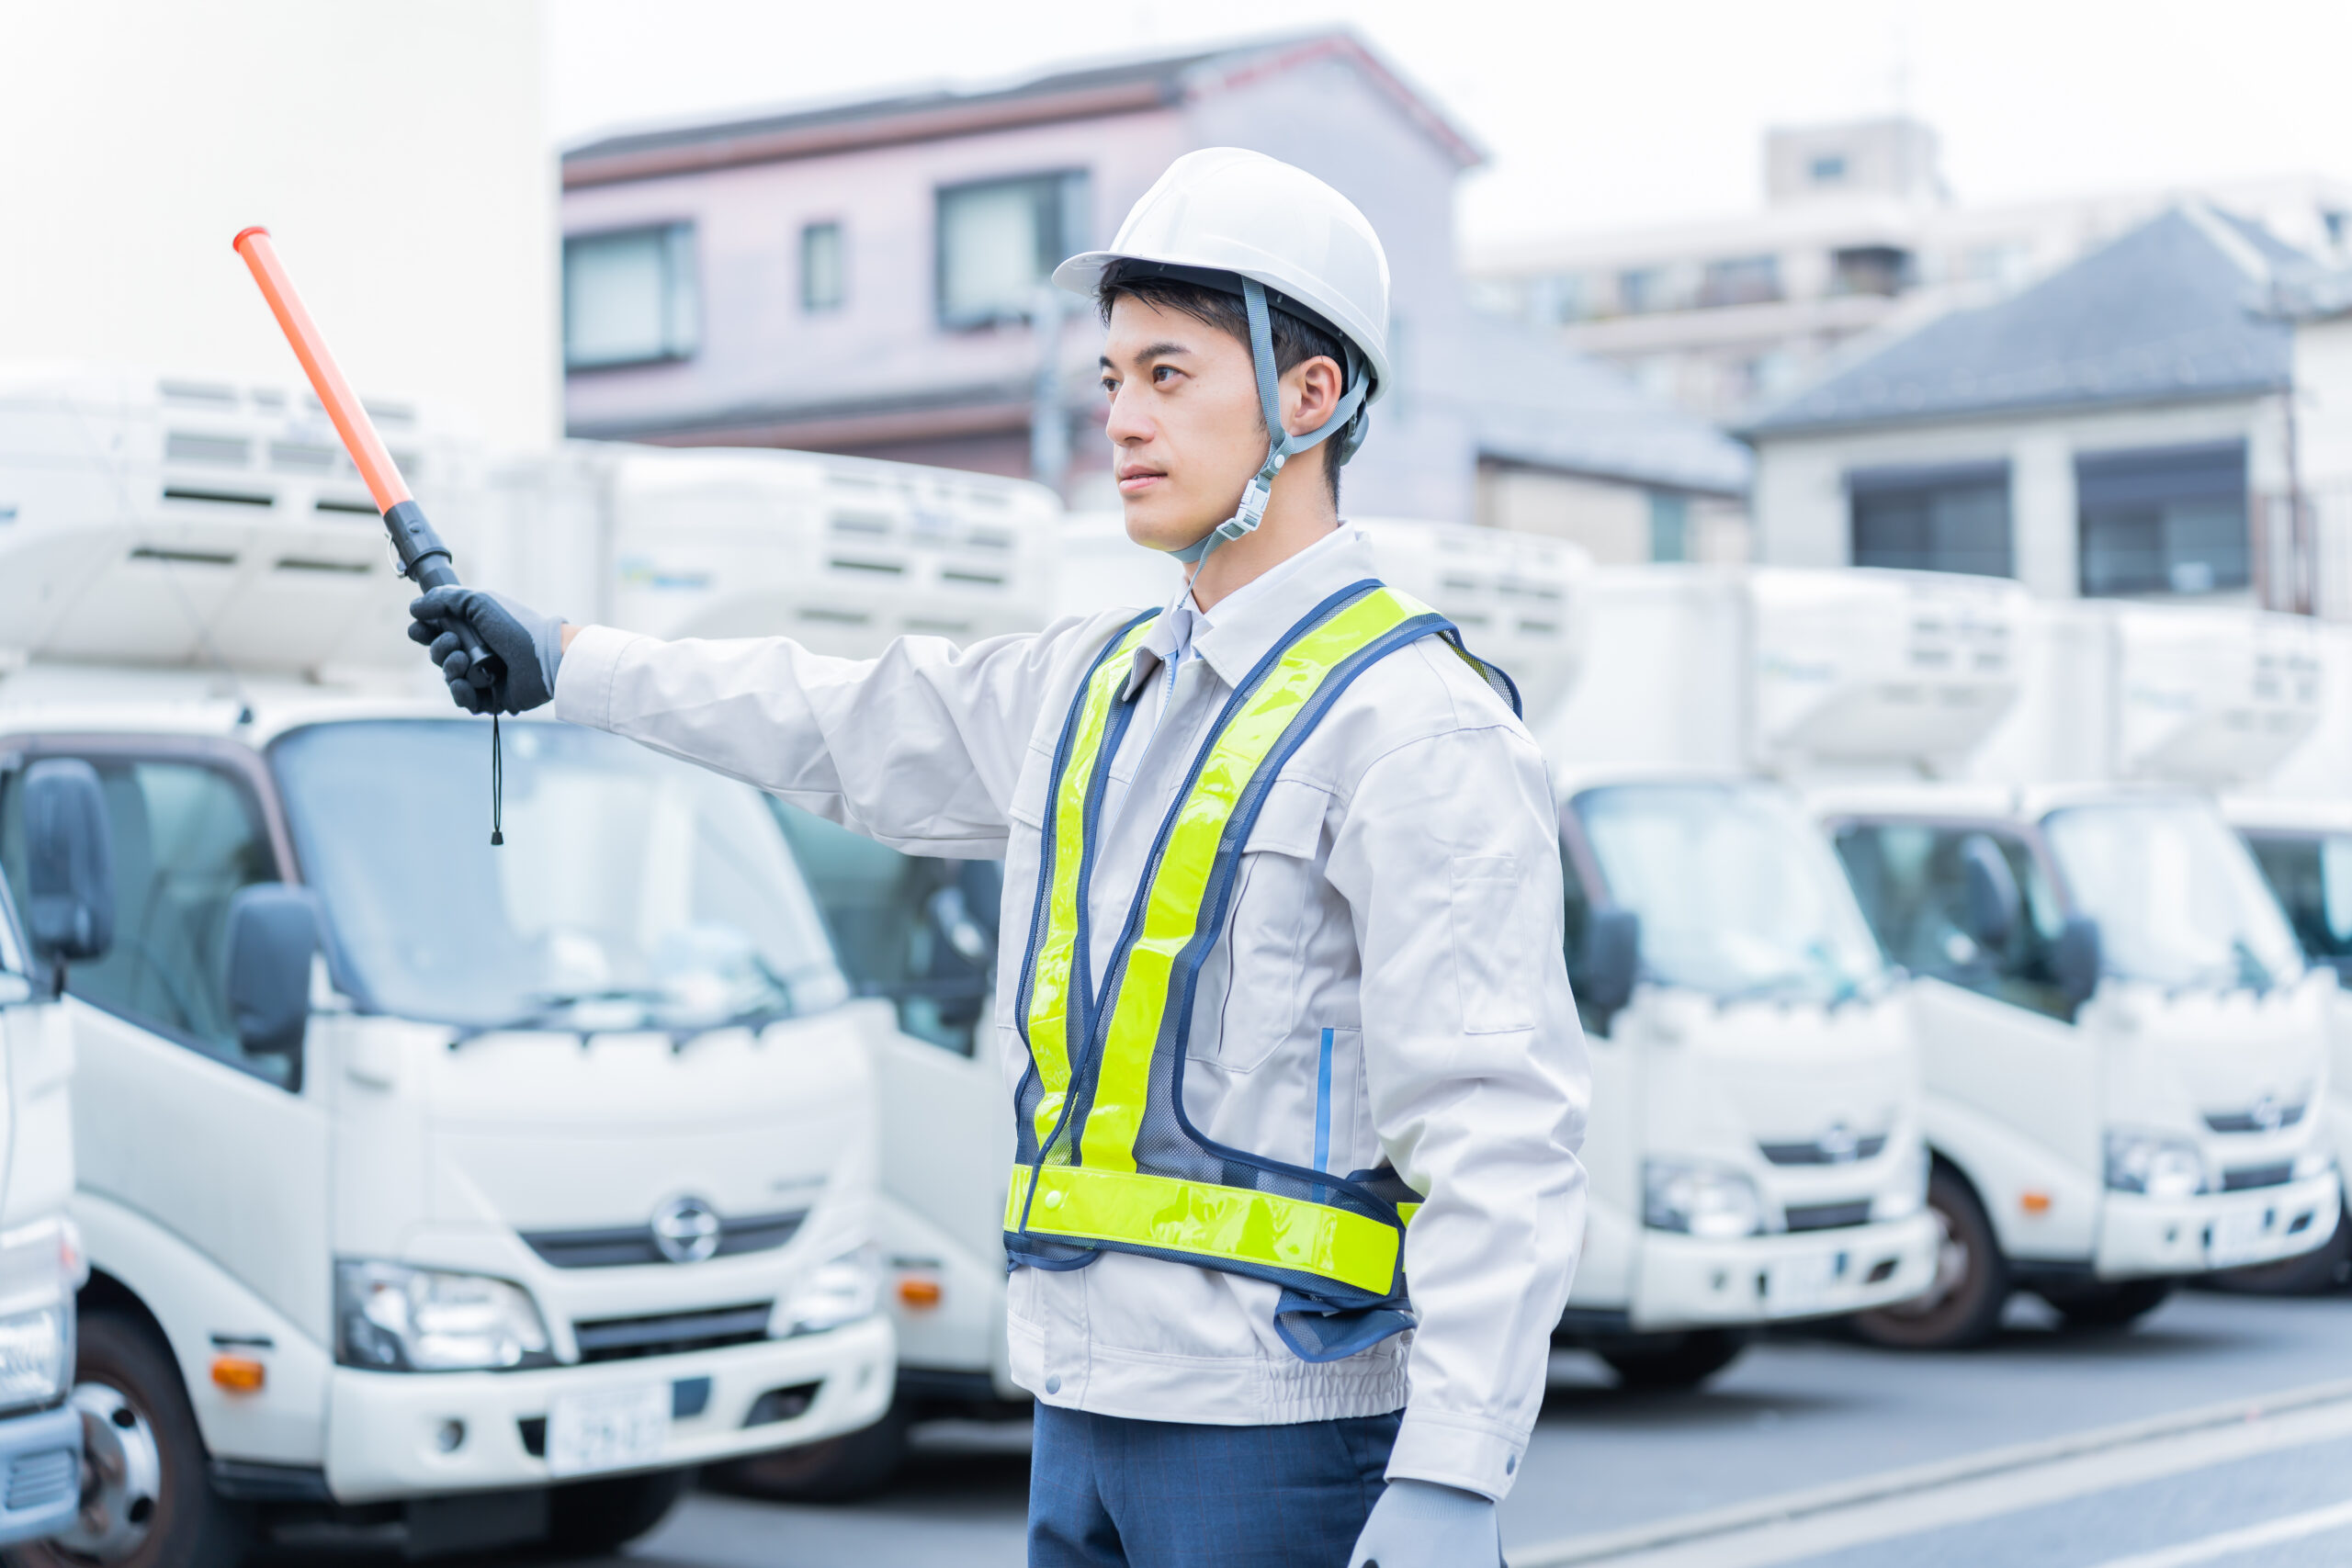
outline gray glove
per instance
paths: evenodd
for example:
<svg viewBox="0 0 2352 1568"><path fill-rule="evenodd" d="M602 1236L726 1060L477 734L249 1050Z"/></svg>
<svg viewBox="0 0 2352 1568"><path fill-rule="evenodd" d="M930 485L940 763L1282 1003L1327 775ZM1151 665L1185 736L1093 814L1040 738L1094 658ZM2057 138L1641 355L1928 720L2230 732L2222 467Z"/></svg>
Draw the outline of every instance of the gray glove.
<svg viewBox="0 0 2352 1568"><path fill-rule="evenodd" d="M1349 1568L1485 1568L1502 1564L1496 1503L1484 1495L1443 1484L1408 1479L1390 1480L1374 1506L1349 1560Z"/></svg>
<svg viewBox="0 0 2352 1568"><path fill-rule="evenodd" d="M441 668L456 705L469 713L519 714L547 704L552 697L561 656L561 618L544 615L502 594L460 586L435 588L411 603L410 639L426 646L435 663ZM483 647L503 663L503 672L486 687L474 682L470 657L463 650L457 628L460 624L471 629Z"/></svg>

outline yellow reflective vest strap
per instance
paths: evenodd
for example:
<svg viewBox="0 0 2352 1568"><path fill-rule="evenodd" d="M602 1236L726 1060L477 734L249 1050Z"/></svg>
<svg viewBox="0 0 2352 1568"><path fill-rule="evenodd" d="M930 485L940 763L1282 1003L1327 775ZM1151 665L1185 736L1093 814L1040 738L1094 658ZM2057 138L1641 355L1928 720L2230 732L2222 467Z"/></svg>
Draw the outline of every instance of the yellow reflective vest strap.
<svg viewBox="0 0 2352 1568"><path fill-rule="evenodd" d="M1014 1168L1004 1222L1007 1231L1023 1229L1023 1207L1028 1202L1027 1232L1077 1241L1116 1241L1216 1262L1240 1263L1311 1274L1381 1296L1391 1291L1396 1274L1403 1232L1376 1219L1347 1210L1262 1191L1174 1179L1130 1170L1100 1170L1087 1167L1048 1166L1035 1173L1035 1201L1027 1202L1034 1172L1027 1167Z"/></svg>
<svg viewBox="0 0 2352 1568"><path fill-rule="evenodd" d="M1149 632L1148 620L1134 624L1100 659L1079 694L1077 720L1047 807L1051 852L1050 879L1040 915L1043 935L1030 966L1026 1039L1042 1090L1035 1112L1035 1137L1043 1147L1061 1116L1070 1076L1069 1022L1074 997L1076 949L1089 793L1114 704L1129 675L1133 652Z"/></svg>
<svg viewBox="0 0 2352 1568"><path fill-rule="evenodd" d="M1385 588L1372 591L1296 638L1213 742L1188 795L1171 817L1167 840L1149 874L1140 928L1125 958L1080 1144L1080 1165L1096 1169L1135 1170L1134 1145L1148 1102L1153 1056L1171 998L1171 977L1177 958L1195 936L1217 850L1235 808L1268 753L1344 659L1427 610Z"/></svg>

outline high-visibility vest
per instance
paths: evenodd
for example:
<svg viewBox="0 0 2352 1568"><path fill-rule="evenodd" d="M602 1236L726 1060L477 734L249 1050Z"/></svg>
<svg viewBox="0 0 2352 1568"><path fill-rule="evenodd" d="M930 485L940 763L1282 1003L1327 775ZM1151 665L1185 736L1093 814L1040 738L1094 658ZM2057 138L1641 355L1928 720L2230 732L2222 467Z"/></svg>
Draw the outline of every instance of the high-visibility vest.
<svg viewBox="0 0 2352 1568"><path fill-rule="evenodd" d="M1298 622L1238 684L1204 739L1144 867L1097 998L1091 980L1088 886L1105 781L1135 707L1122 694L1154 611L1115 633L1079 684L1054 756L1035 905L1015 1012L1031 1060L1017 1094L1018 1151L1005 1213L1006 1248L1016 1262L1050 1269L1081 1268L1110 1248L1261 1278L1285 1287L1275 1326L1304 1359L1336 1359L1410 1325L1401 1243L1419 1197L1389 1168L1339 1175L1214 1144L1193 1125L1182 1105L1186 1044L1201 967L1225 931L1244 844L1280 769L1355 678L1381 658L1426 636L1442 636L1517 708L1507 677L1468 655L1451 622L1408 596L1368 579L1331 595Z"/></svg>

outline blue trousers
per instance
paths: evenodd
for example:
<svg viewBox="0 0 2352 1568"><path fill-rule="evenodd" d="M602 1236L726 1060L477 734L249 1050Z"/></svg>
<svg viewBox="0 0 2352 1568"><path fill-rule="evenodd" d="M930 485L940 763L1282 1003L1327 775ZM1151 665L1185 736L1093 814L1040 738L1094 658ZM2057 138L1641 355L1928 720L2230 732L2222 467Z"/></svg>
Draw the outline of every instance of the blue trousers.
<svg viewBox="0 0 2352 1568"><path fill-rule="evenodd" d="M1040 1404L1036 1405L1028 1527L1028 1568L1342 1568L1385 1483L1384 1475L1402 1414L1274 1426L1217 1426L1125 1419Z"/></svg>

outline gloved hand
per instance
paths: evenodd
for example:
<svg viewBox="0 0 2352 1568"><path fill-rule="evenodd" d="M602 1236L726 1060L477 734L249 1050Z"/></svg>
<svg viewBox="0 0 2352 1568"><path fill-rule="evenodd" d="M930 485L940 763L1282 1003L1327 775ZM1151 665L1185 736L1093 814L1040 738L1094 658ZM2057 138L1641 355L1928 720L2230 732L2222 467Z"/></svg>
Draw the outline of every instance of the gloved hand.
<svg viewBox="0 0 2352 1568"><path fill-rule="evenodd" d="M1498 1568L1501 1559L1496 1503L1484 1495L1443 1484L1407 1479L1390 1480L1373 1508L1349 1561L1349 1568Z"/></svg>
<svg viewBox="0 0 2352 1568"><path fill-rule="evenodd" d="M551 700L561 654L560 618L543 615L510 598L486 591L458 586L435 588L411 603L410 638L427 647L434 662L441 668L455 703L468 713L521 714ZM455 628L461 624L470 628L485 649L503 661L503 673L487 688L473 682L469 660Z"/></svg>

